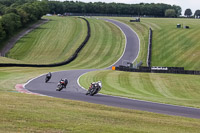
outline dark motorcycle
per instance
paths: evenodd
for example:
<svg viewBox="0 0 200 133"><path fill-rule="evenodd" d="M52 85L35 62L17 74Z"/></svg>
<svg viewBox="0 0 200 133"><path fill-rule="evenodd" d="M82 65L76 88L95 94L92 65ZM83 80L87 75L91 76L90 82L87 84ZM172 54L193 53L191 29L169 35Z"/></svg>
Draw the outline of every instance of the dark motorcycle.
<svg viewBox="0 0 200 133"><path fill-rule="evenodd" d="M86 94L87 95L93 96L98 93L101 89L101 83L99 82L95 83L91 83L91 85L88 90Z"/></svg>
<svg viewBox="0 0 200 133"><path fill-rule="evenodd" d="M66 78L65 80L61 79L57 86L56 91L61 91L64 87L65 89L68 83L68 80Z"/></svg>
<svg viewBox="0 0 200 133"><path fill-rule="evenodd" d="M46 75L45 82L46 83L50 80L52 75L51 74L50 72Z"/></svg>

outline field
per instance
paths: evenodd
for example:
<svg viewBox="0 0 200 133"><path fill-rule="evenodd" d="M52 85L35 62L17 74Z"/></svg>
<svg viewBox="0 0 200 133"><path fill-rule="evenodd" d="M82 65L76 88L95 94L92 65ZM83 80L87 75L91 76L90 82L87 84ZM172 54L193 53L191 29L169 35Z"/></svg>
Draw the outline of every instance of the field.
<svg viewBox="0 0 200 133"><path fill-rule="evenodd" d="M148 39L148 30L150 27L153 29L153 33L152 56L152 66L154 66L185 67L186 70L200 70L200 63L199 59L200 55L200 44L199 46L200 39L197 34L200 34L200 24L199 20L195 19L181 19L159 18L141 18L141 23L130 23L129 20L134 18L113 18L119 20L128 24L129 25L136 31L140 38L141 42L141 52L138 60L142 60L146 66L146 58ZM183 26L188 26L191 28L189 29L180 28L180 29L176 28L176 24L181 24L183 28Z"/></svg>
<svg viewBox="0 0 200 133"><path fill-rule="evenodd" d="M111 107L83 102L48 97L44 97L18 93L14 90L14 86L20 83L24 83L28 80L44 73L63 70L86 68L103 68L110 65L118 59L123 51L124 45L124 39L123 35L118 28L111 24L100 20L90 18L92 19L88 19L91 25L92 35L88 43L81 52L76 60L70 64L65 66L53 68L20 68L16 67L10 68L0 68L0 116L4 116L0 118L0 132L78 132L120 132L146 132L159 133L178 132L182 133L191 132L199 132L200 128L200 120L188 118L158 114L140 111ZM133 73L110 71L98 71L93 73L89 73L85 75L80 79L83 86L87 86L90 81L103 79L103 88L101 92L112 95L119 95L133 98L170 103L182 105L199 107L199 77L184 75L167 75L155 74ZM46 30L48 29L38 29L29 35L30 39L40 33L41 30ZM23 62L29 62L27 57L21 57L16 61ZM148 31L146 27L141 32L138 28L137 32L144 33L148 35ZM4 58L0 57L0 62L8 62L8 58ZM142 39L140 38L144 44L143 49L145 49L145 40L146 36ZM42 64L45 60L41 58L38 62ZM30 57L30 60L34 60L34 54ZM49 21L50 27L55 25ZM141 60L144 57L145 51L142 56L140 55ZM39 41L40 38L36 38L35 42ZM51 62L51 58L48 57L48 62ZM50 50L50 46L44 45ZM17 60L9 59L14 62ZM47 37L45 41L49 41ZM33 49L38 50L34 46ZM161 82L155 82L159 80ZM63 55L61 58L64 59ZM24 49L23 47L20 51Z"/></svg>
<svg viewBox="0 0 200 133"><path fill-rule="evenodd" d="M8 59L9 58L17 59L18 60L29 63L41 63L45 64L58 62L63 61L69 58L83 41L85 38L87 34L87 28L86 23L83 19L77 18L67 18L55 17L51 17L49 22L41 26L24 37L18 41L14 48L13 47L7 55Z"/></svg>

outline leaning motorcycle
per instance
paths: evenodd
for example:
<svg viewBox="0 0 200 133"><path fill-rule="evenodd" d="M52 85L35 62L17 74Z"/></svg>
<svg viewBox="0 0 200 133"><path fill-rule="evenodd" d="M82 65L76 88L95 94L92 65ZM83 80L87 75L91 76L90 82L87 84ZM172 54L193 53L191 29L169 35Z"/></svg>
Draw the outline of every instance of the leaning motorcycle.
<svg viewBox="0 0 200 133"><path fill-rule="evenodd" d="M101 87L99 85L95 84L93 85L91 85L88 90L86 94L87 95L93 96L94 95L98 93L101 89Z"/></svg>
<svg viewBox="0 0 200 133"><path fill-rule="evenodd" d="M51 78L46 76L45 81L46 84L50 79Z"/></svg>
<svg viewBox="0 0 200 133"><path fill-rule="evenodd" d="M46 83L50 80L52 75L51 74L50 72L46 75L45 82Z"/></svg>
<svg viewBox="0 0 200 133"><path fill-rule="evenodd" d="M58 84L56 90L57 91L61 91L64 87L65 89L67 85L64 80L61 80Z"/></svg>

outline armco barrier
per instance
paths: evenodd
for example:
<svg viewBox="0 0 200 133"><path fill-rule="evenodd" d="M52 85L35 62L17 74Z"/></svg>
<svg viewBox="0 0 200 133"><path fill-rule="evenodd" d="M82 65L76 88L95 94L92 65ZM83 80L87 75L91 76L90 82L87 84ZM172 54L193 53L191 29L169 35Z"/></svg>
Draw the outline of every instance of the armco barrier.
<svg viewBox="0 0 200 133"><path fill-rule="evenodd" d="M119 66L117 67L116 65L115 70L123 71L134 72L139 72L154 73L166 73L181 74L185 74L196 75L200 75L200 71L190 70L184 70L184 68L182 67L168 67L167 66L168 70L152 70L151 67L146 67L140 66L139 69L136 69L125 66Z"/></svg>
<svg viewBox="0 0 200 133"><path fill-rule="evenodd" d="M152 47L152 35L153 33L151 27L149 30L149 34L148 47L147 61L147 66L150 67L151 67L151 61Z"/></svg>
<svg viewBox="0 0 200 133"><path fill-rule="evenodd" d="M90 26L90 25L88 21L87 20L87 19L80 17L78 17L86 21L87 25L87 29L88 29L86 38L85 39L75 52L74 54L65 61L59 63L47 64L22 64L6 63L0 63L0 67L55 67L64 65L68 64L74 60L78 55L78 54L82 49L88 41L90 37L90 31L91 33Z"/></svg>

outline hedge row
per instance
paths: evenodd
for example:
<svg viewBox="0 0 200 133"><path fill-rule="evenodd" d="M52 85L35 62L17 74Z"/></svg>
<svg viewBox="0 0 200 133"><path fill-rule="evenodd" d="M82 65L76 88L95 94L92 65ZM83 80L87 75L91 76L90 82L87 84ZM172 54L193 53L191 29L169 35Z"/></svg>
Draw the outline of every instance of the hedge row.
<svg viewBox="0 0 200 133"><path fill-rule="evenodd" d="M0 67L55 67L65 65L70 63L77 57L79 53L86 44L88 41L90 37L90 25L87 19L79 17L80 18L86 21L87 25L87 35L85 39L75 52L72 56L65 61L59 63L47 64L23 64L7 63L0 63Z"/></svg>

